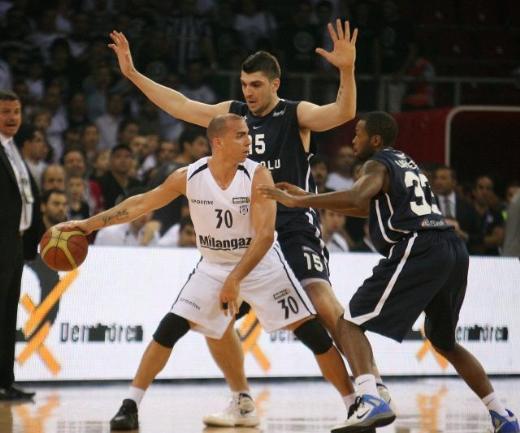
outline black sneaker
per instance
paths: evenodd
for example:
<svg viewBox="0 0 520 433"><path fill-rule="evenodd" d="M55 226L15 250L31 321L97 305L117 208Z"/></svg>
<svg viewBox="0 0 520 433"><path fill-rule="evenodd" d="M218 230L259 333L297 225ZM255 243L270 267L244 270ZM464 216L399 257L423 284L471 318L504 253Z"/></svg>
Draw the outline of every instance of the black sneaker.
<svg viewBox="0 0 520 433"><path fill-rule="evenodd" d="M135 401L130 399L125 399L116 415L112 418L110 422L110 426L111 430L133 430L138 429L138 411L137 406Z"/></svg>
<svg viewBox="0 0 520 433"><path fill-rule="evenodd" d="M34 397L35 393L33 392L27 392L13 386L8 387L10 388L0 388L0 401L17 401L30 400Z"/></svg>

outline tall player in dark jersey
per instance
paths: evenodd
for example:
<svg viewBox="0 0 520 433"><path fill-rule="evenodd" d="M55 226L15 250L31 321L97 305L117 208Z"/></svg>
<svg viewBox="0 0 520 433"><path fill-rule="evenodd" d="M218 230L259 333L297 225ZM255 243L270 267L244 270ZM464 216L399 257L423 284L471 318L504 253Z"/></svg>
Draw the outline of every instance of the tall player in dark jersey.
<svg viewBox="0 0 520 433"><path fill-rule="evenodd" d="M115 52L123 75L133 82L151 101L174 117L206 127L213 116L229 112L239 113L245 117L252 137L251 158L262 162L271 170L275 180L293 182L307 189L312 181L308 161L311 157L310 140L311 131L325 131L354 118L356 111L356 91L354 75L356 29L351 36L349 24L337 20L335 28L331 23L328 28L334 49L330 52L319 48L315 51L339 69L340 81L336 102L321 106L305 101L298 102L282 100L278 96L281 72L276 58L268 53L260 52L251 56L244 62L240 76L245 103L227 101L212 105L190 100L180 93L154 82L137 71L133 64L128 42L122 33L112 31L111 36L113 43L109 45ZM326 249L322 241L316 214L313 210L291 210L280 206L277 215L278 239L288 262L310 297L322 322L335 339L336 319L344 312L330 287ZM354 390L341 356L330 340L327 352L315 355L322 373L336 388L342 396L348 408L355 399ZM225 368L229 364L223 357L242 357L240 344L236 339L234 347L222 348L222 342L208 341L211 351L229 383L245 383L245 376L236 368Z"/></svg>
<svg viewBox="0 0 520 433"><path fill-rule="evenodd" d="M373 275L365 281L351 299L343 318L338 316L338 332L342 348L356 378L360 395L350 416L345 423L333 429L335 433L357 432L391 423L396 416L389 407L378 395L372 367L373 359L372 349L363 331L369 330L401 342L422 312L426 313L425 332L436 351L449 360L459 374L481 399L490 412L495 433L519 433L517 418L500 403L483 368L477 359L455 341L455 331L466 288L469 259L465 244L445 222L439 210L427 179L410 157L392 148L397 134L397 124L391 116L381 111L368 114L358 121L353 145L354 153L360 160L365 161L361 177L350 190L316 195L311 195L291 185L279 184L278 188L260 187L264 194L288 206L325 208L356 216L368 216L371 239L379 252L385 256L373 270Z"/></svg>

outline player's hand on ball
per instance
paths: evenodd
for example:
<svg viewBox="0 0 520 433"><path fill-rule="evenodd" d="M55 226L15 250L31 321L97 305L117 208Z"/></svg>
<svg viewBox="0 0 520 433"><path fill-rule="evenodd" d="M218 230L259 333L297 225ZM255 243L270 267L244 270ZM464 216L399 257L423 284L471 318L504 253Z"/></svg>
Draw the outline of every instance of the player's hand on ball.
<svg viewBox="0 0 520 433"><path fill-rule="evenodd" d="M233 317L238 313L238 303L239 291L240 287L239 285L239 281L234 278L230 275L225 281L220 293L219 299L220 301L221 307L224 311L224 313L227 317L228 314Z"/></svg>
<svg viewBox="0 0 520 433"><path fill-rule="evenodd" d="M67 221L53 226L53 228L62 231L69 231L78 230L82 231L85 235L89 235L93 230L87 224L86 220L73 220Z"/></svg>

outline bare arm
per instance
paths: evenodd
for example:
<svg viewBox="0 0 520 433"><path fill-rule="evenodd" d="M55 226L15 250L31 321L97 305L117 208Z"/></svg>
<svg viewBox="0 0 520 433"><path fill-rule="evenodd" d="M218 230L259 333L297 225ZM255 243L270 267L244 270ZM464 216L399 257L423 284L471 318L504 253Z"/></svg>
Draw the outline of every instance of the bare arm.
<svg viewBox="0 0 520 433"><path fill-rule="evenodd" d="M262 196L257 187L262 184L269 185L274 188L274 185L270 171L260 165L255 172L252 185L251 212L252 225L254 230L255 236L240 261L231 272L227 278L221 291L220 298L221 302L229 309L230 314L235 314L238 310L237 300L238 296L240 283L256 266L261 260L274 242L276 211L276 203Z"/></svg>
<svg viewBox="0 0 520 433"><path fill-rule="evenodd" d="M134 66L130 50L129 44L123 33L114 31L110 35L112 42L109 46L116 54L122 74L127 78L147 96L149 100L165 111L173 117L205 127L209 124L210 120L217 115L227 113L232 101L223 102L213 105L203 103L189 99L179 92L155 82L139 72Z"/></svg>
<svg viewBox="0 0 520 433"><path fill-rule="evenodd" d="M141 216L158 208L162 207L182 194L185 194L186 176L187 168L183 167L173 173L160 185L151 191L128 198L112 208L84 220L67 222L58 225L57 229L69 229L78 228L87 234L107 226L125 223L132 221Z"/></svg>
<svg viewBox="0 0 520 433"><path fill-rule="evenodd" d="M387 178L387 171L384 165L375 161L367 161L363 167L362 175L350 190L332 192L321 194L314 194L299 196L295 196L279 189L262 185L259 189L265 197L278 201L289 207L308 207L329 209L349 215L354 216L364 216L368 215L370 203L371 199L384 189Z"/></svg>
<svg viewBox="0 0 520 433"><path fill-rule="evenodd" d="M354 118L356 114L356 87L354 73L354 69L356 53L355 45L357 37L357 29L354 30L351 39L349 22L345 21L345 29L339 18L336 22L336 30L330 23L328 26L329 33L334 43L334 47L332 52L328 52L321 48L317 48L316 52L321 55L328 61L339 69L340 77L340 82L338 91L336 101L330 104L320 106L303 100L298 106L297 113L300 127L316 131L325 131L340 125Z"/></svg>

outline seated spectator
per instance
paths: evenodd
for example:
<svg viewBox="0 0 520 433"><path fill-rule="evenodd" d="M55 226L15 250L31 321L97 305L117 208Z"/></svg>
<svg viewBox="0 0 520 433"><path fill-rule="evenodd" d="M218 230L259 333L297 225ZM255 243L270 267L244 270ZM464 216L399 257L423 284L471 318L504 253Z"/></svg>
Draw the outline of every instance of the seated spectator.
<svg viewBox="0 0 520 433"><path fill-rule="evenodd" d="M317 189L318 193L330 192L331 190L325 186L327 181L328 175L328 168L327 161L324 156L316 155L312 157L310 163L310 167L313 179Z"/></svg>
<svg viewBox="0 0 520 433"><path fill-rule="evenodd" d="M326 186L332 190L343 190L350 189L353 185L354 181L352 175L352 170L354 162L354 155L352 146L348 145L345 145L339 148L333 160L334 162L334 170L329 172L328 178Z"/></svg>
<svg viewBox="0 0 520 433"><path fill-rule="evenodd" d="M505 229L505 236L502 255L509 256L520 257L520 188L516 185L514 194L511 196L507 210L507 217Z"/></svg>
<svg viewBox="0 0 520 433"><path fill-rule="evenodd" d="M69 219L76 220L88 218L90 215L89 205L85 199L85 185L83 177L76 175L71 175L67 177L66 184L66 189L69 205Z"/></svg>
<svg viewBox="0 0 520 433"><path fill-rule="evenodd" d="M180 92L188 98L208 104L212 104L216 102L216 95L212 88L207 84L205 82L204 71L208 69L203 64L201 60L196 59L189 61L185 78L179 89Z"/></svg>
<svg viewBox="0 0 520 433"><path fill-rule="evenodd" d="M57 224L64 222L68 219L68 204L67 197L64 191L59 189L49 189L42 194L41 201L41 208L43 220L46 230Z"/></svg>
<svg viewBox="0 0 520 433"><path fill-rule="evenodd" d="M124 101L123 97L119 94L113 92L108 98L106 113L96 118L95 123L98 129L100 138L98 149L112 149L118 142L118 133L120 130L120 126L123 121Z"/></svg>
<svg viewBox="0 0 520 433"><path fill-rule="evenodd" d="M52 189L57 189L63 191L65 190L65 170L61 165L57 164L50 164L44 169L42 176L41 188L42 192L48 191Z"/></svg>
<svg viewBox="0 0 520 433"><path fill-rule="evenodd" d="M95 245L110 246L152 246L157 245L159 238L159 234L157 229L153 235L148 238L145 233L146 225L152 220L152 213L147 213L129 223L110 226L99 230L94 243ZM127 195L121 196L119 201L144 192L147 190L141 187L137 187L129 190Z"/></svg>
<svg viewBox="0 0 520 433"><path fill-rule="evenodd" d="M96 125L92 123L87 123L84 127L81 132L80 143L82 148L85 153L88 164L93 164L96 157L100 150L99 146L100 136L99 131Z"/></svg>
<svg viewBox="0 0 520 433"><path fill-rule="evenodd" d="M68 104L67 116L69 127L77 128L81 129L86 127L89 123L88 112L86 101L86 97L84 93L77 91L70 98Z"/></svg>
<svg viewBox="0 0 520 433"><path fill-rule="evenodd" d="M488 176L483 175L477 178L474 184L473 191L474 205L480 218L481 235L483 240L478 247L478 253L486 255L499 255L499 249L502 245L504 240L504 222L502 214L500 210L492 207L497 203L493 180Z"/></svg>
<svg viewBox="0 0 520 433"><path fill-rule="evenodd" d="M241 41L248 51L255 51L259 49L270 49L276 37L277 23L273 15L260 7L258 0L242 0L240 11L236 16L234 24L234 29L238 31L241 37Z"/></svg>
<svg viewBox="0 0 520 433"><path fill-rule="evenodd" d="M141 186L141 182L130 176L133 165L132 153L130 149L127 145L121 144L113 148L110 155L109 170L99 181L101 188L105 209L113 207L118 197L126 194L129 189L136 187Z"/></svg>
<svg viewBox="0 0 520 433"><path fill-rule="evenodd" d="M447 223L453 226L458 236L465 241L470 253L475 253L479 252L478 247L482 241L480 219L473 205L462 197L456 191L457 180L455 171L447 166L440 166L434 171L432 188L436 195L440 210L444 216Z"/></svg>
<svg viewBox="0 0 520 433"><path fill-rule="evenodd" d="M343 214L327 209L324 209L320 212L321 218L322 236L329 252L349 252L349 244L348 237L344 230L346 218Z"/></svg>
<svg viewBox="0 0 520 433"><path fill-rule="evenodd" d="M100 185L97 181L88 178L87 173L87 167L85 155L81 149L77 147L73 147L66 150L62 159L63 166L67 177L74 176L78 176L82 178L84 183L83 191L84 193L83 200L86 201L89 207L90 214L94 214L99 212L104 209L103 197Z"/></svg>
<svg viewBox="0 0 520 433"><path fill-rule="evenodd" d="M41 185L42 175L47 165L44 161L45 156L47 152L47 147L44 136L41 131L37 130L34 126L23 124L14 138L15 143L20 147L22 156L38 186L41 191Z"/></svg>
<svg viewBox="0 0 520 433"><path fill-rule="evenodd" d="M157 245L163 247L196 247L196 235L192 221L189 216L186 216L181 219L179 223L173 225L159 240Z"/></svg>
<svg viewBox="0 0 520 433"><path fill-rule="evenodd" d="M97 152L93 162L92 171L90 177L90 179L97 181L99 183L100 179L109 171L110 161L110 150L102 150Z"/></svg>
<svg viewBox="0 0 520 433"><path fill-rule="evenodd" d="M149 184L157 185L163 182L166 177L178 168L179 168L183 165L175 162L175 159L178 155L178 145L172 141L165 140L161 141L159 149L156 156L156 165L149 170L145 175Z"/></svg>
<svg viewBox="0 0 520 433"><path fill-rule="evenodd" d="M120 123L117 135L117 140L118 144L123 144L129 146L132 141L135 137L139 135L139 126L137 122L131 119L126 119ZM152 152L156 150L153 148Z"/></svg>
<svg viewBox="0 0 520 433"><path fill-rule="evenodd" d="M180 153L175 162L185 165L188 165L209 154L209 145L205 130L199 127L187 127L183 132L179 138L179 149Z"/></svg>
<svg viewBox="0 0 520 433"><path fill-rule="evenodd" d="M46 88L46 92L43 101L44 107L50 111L51 115L50 124L46 131L47 140L53 151L53 160L54 162L58 161L63 151L63 133L68 127L68 123L66 115L66 109L62 100L62 88L57 82L51 84Z"/></svg>

